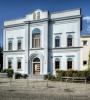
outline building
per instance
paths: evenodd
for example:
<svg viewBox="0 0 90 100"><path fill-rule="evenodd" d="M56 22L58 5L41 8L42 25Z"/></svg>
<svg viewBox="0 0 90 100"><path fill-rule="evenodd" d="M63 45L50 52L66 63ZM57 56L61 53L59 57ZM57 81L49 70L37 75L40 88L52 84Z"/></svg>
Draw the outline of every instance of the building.
<svg viewBox="0 0 90 100"><path fill-rule="evenodd" d="M33 75L45 75L49 73L55 75L56 71L56 70L60 69L61 70L71 70L69 69L76 70L84 70L83 65L81 60L85 60L83 59L81 59L81 51L82 47L84 49L81 45L81 41L85 39L86 38L81 37L80 39L81 23L81 13L80 9L73 9L60 12L57 12L51 13L47 11L43 11L39 9L36 10L32 12L33 13L28 14L23 18L18 19L4 22L3 42L4 52L3 59L4 63L3 64L4 68L13 68L15 72L18 72Z"/></svg>
<svg viewBox="0 0 90 100"><path fill-rule="evenodd" d="M81 64L81 69L84 70L88 69L88 63L90 51L90 35L88 34L86 35L81 35L80 42L81 40L81 45L82 47L80 51L81 51L81 56L80 54L81 59L80 57L81 62L80 60Z"/></svg>

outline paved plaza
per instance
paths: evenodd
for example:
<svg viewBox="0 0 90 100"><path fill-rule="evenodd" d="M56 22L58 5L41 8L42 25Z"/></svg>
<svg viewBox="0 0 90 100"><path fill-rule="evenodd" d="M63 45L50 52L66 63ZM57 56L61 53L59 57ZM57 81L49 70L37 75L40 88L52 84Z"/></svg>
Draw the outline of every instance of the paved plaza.
<svg viewBox="0 0 90 100"><path fill-rule="evenodd" d="M7 79L0 79L0 100L90 100L90 84L80 83L72 83L60 82L50 81L36 80L24 79L20 79L14 80L16 79L11 80Z"/></svg>

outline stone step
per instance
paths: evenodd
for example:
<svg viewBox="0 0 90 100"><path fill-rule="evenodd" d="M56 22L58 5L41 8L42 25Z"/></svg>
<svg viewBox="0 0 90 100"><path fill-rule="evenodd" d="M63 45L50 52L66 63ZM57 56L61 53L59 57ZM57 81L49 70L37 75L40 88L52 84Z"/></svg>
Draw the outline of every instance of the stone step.
<svg viewBox="0 0 90 100"><path fill-rule="evenodd" d="M44 79L43 75L29 75L29 79L34 80L44 80Z"/></svg>

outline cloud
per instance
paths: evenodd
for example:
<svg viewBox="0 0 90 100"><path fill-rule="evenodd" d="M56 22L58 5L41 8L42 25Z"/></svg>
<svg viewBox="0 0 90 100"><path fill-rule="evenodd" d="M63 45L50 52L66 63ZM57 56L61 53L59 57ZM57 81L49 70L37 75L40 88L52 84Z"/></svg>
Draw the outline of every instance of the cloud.
<svg viewBox="0 0 90 100"><path fill-rule="evenodd" d="M88 23L90 23L90 16L86 16L82 18L84 19L83 20L87 22Z"/></svg>
<svg viewBox="0 0 90 100"><path fill-rule="evenodd" d="M83 17L84 25L85 23L85 28L86 32L90 33L90 16L87 16Z"/></svg>

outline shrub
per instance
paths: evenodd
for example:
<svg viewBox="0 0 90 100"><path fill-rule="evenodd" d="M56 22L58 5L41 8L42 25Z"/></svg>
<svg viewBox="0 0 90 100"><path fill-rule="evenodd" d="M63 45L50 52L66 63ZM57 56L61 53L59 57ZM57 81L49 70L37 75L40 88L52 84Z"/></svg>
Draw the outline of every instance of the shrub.
<svg viewBox="0 0 90 100"><path fill-rule="evenodd" d="M0 71L2 72L0 73L7 73L8 69L4 69Z"/></svg>
<svg viewBox="0 0 90 100"><path fill-rule="evenodd" d="M61 70L62 71L57 70L56 73L56 77L57 81L61 80L61 77L65 75L65 72Z"/></svg>
<svg viewBox="0 0 90 100"><path fill-rule="evenodd" d="M44 75L44 79L46 80L49 79L47 80L52 80L52 81L56 80L55 76L53 75L47 74L49 75Z"/></svg>
<svg viewBox="0 0 90 100"><path fill-rule="evenodd" d="M48 79L53 81L56 80L55 76L54 75L50 75L49 74Z"/></svg>
<svg viewBox="0 0 90 100"><path fill-rule="evenodd" d="M14 73L14 70L11 68L10 67L7 71L7 74L9 78L12 78Z"/></svg>
<svg viewBox="0 0 90 100"><path fill-rule="evenodd" d="M48 75L44 75L44 79L47 80L48 79Z"/></svg>
<svg viewBox="0 0 90 100"><path fill-rule="evenodd" d="M71 76L75 77L79 76L77 75L77 71L73 71L73 75Z"/></svg>
<svg viewBox="0 0 90 100"><path fill-rule="evenodd" d="M22 78L22 74L20 73L15 73L15 79L19 79Z"/></svg>
<svg viewBox="0 0 90 100"><path fill-rule="evenodd" d="M56 76L57 80L61 80L61 77L86 77L90 76L90 71L85 71L87 70L83 71L77 71L71 70L65 71L61 70L57 70L56 72Z"/></svg>
<svg viewBox="0 0 90 100"><path fill-rule="evenodd" d="M22 77L26 79L28 76L27 74L23 74Z"/></svg>

